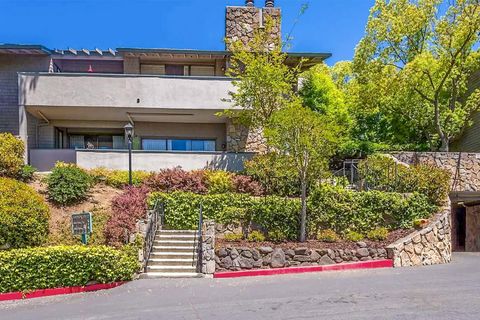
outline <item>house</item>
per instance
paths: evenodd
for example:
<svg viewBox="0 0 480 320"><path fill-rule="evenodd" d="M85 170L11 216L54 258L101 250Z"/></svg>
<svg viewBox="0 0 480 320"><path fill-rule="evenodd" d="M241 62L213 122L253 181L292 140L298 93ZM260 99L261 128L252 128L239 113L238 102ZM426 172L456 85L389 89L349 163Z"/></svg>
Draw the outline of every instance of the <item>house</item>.
<svg viewBox="0 0 480 320"><path fill-rule="evenodd" d="M91 50L81 49L53 50L40 45L23 45L1 44L0 49L0 131L7 131L19 136L26 144L28 162L42 171L50 170L56 161L75 163L85 168L104 167L115 169L126 169L128 165L128 154L126 150L124 126L129 122L134 126L133 153L133 169L152 170L180 166L187 170L209 167L231 170L241 170L245 159L250 158L259 148L259 138L255 133L235 125L228 118L217 116L218 112L232 107L228 93L235 89L230 79L224 76L231 55L228 51L140 48L121 48L105 50ZM278 24L272 29L272 37L281 37L281 9L274 6L273 1L266 1L264 8L255 7L252 0L247 0L245 6L226 7L226 39L246 41L252 36L254 29L262 26L268 15ZM293 64L305 58L307 67L320 63L331 55L323 53L289 53L287 63Z"/></svg>

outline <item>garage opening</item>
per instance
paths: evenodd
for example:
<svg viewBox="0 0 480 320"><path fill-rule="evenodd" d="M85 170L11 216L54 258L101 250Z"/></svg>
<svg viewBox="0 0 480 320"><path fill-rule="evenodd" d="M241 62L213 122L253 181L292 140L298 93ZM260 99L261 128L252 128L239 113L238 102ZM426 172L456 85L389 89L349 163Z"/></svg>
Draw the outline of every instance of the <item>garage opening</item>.
<svg viewBox="0 0 480 320"><path fill-rule="evenodd" d="M465 251L466 231L466 208L462 206L460 206L455 209L454 219L455 235L456 243L454 243L454 250L457 251Z"/></svg>

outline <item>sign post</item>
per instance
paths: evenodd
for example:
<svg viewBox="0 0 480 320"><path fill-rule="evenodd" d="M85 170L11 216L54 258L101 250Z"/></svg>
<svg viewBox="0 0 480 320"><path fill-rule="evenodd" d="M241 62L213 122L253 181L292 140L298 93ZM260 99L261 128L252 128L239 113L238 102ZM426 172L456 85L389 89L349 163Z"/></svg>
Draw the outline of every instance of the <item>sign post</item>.
<svg viewBox="0 0 480 320"><path fill-rule="evenodd" d="M81 235L82 243L86 245L88 242L88 237L89 235L92 231L92 216L90 212L81 212L83 213L78 213L72 214L72 231L73 235Z"/></svg>

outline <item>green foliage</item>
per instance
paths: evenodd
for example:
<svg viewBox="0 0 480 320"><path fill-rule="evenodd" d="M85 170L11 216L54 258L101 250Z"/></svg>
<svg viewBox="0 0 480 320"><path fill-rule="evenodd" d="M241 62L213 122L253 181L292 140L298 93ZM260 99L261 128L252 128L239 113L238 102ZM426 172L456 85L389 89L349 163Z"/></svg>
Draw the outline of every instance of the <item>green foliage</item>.
<svg viewBox="0 0 480 320"><path fill-rule="evenodd" d="M92 184L92 179L87 172L75 165L57 162L51 173L47 178L47 191L49 199L56 203L63 205L66 205L78 202L86 198L88 192Z"/></svg>
<svg viewBox="0 0 480 320"><path fill-rule="evenodd" d="M101 167L99 168L92 169L88 171L88 172L95 182L103 182L108 185L117 188L121 188L125 186L129 185L129 172L125 170L111 170ZM142 184L146 179L150 177L151 173L143 171L132 171L132 185L138 186Z"/></svg>
<svg viewBox="0 0 480 320"><path fill-rule="evenodd" d="M287 240L287 236L286 235L283 231L279 230L272 230L268 232L267 237L268 240L274 242L283 242Z"/></svg>
<svg viewBox="0 0 480 320"><path fill-rule="evenodd" d="M336 232L330 229L327 229L323 230L319 230L316 235L316 239L319 241L321 241L331 243L337 242L341 239L340 238Z"/></svg>
<svg viewBox="0 0 480 320"><path fill-rule="evenodd" d="M117 281L132 280L134 274L138 269L138 257L123 251L104 246L58 246L56 247L42 247L26 249L19 249L0 251L0 292L26 291L28 290L58 287L83 286L91 282L107 283Z"/></svg>
<svg viewBox="0 0 480 320"><path fill-rule="evenodd" d="M364 235L360 233L353 231L350 230L346 232L344 236L344 239L348 241L356 242L360 241L364 239Z"/></svg>
<svg viewBox="0 0 480 320"><path fill-rule="evenodd" d="M380 227L370 231L367 234L367 238L374 241L381 241L386 240L389 234L389 233L388 229L384 227Z"/></svg>
<svg viewBox="0 0 480 320"><path fill-rule="evenodd" d="M16 178L21 171L24 164L24 154L25 150L23 142L19 139L9 133L0 133L0 176L4 176L14 178Z"/></svg>
<svg viewBox="0 0 480 320"><path fill-rule="evenodd" d="M364 234L373 229L380 227L386 227L393 230L400 228L411 228L415 219L422 218L428 218L436 211L437 207L430 204L426 196L416 193L409 195L405 195L398 193L374 191L360 192L356 192L337 187L326 185L322 185L314 190L309 198L309 226L310 234L315 234L320 229L331 229L338 233L343 233L346 229Z"/></svg>
<svg viewBox="0 0 480 320"><path fill-rule="evenodd" d="M296 239L298 232L298 215L300 208L298 199L290 199L274 196L270 196L259 198L241 194L231 193L219 194L199 195L191 193L177 192L171 193L151 193L149 200L151 204L158 200L163 201L165 205L165 217L166 225L173 229L195 229L198 222L198 216L200 203L202 203L203 213L204 219L212 219L219 223L226 224L238 224L246 225L254 223L260 226L267 232L273 230L278 230L283 232L288 239Z"/></svg>
<svg viewBox="0 0 480 320"><path fill-rule="evenodd" d="M34 189L23 183L12 179L0 177L0 247L11 248L20 248L41 245L46 241L48 233L49 210L42 197L36 193Z"/></svg>
<svg viewBox="0 0 480 320"><path fill-rule="evenodd" d="M271 153L255 155L252 159L245 162L245 172L261 183L267 194L273 194L281 196L298 196L300 193L300 188L298 172L292 165L288 157L279 154L274 152L269 152Z"/></svg>
<svg viewBox="0 0 480 320"><path fill-rule="evenodd" d="M234 187L231 174L225 171L218 170L216 171L206 171L205 174L206 184L207 182L208 193L213 194L233 192Z"/></svg>
<svg viewBox="0 0 480 320"><path fill-rule="evenodd" d="M230 233L224 235L224 240L228 242L234 242L242 240L243 236L242 234Z"/></svg>
<svg viewBox="0 0 480 320"><path fill-rule="evenodd" d="M254 231L250 232L247 238L247 241L252 242L264 242L266 238L265 238L264 234L259 231Z"/></svg>
<svg viewBox="0 0 480 320"><path fill-rule="evenodd" d="M408 166L396 163L393 157L384 155L372 155L358 165L360 173L364 178L367 185L371 188L403 193L411 193L416 192L427 196L431 203L437 205L443 204L448 195L450 188L450 181L451 175L450 171L430 165L422 164Z"/></svg>
<svg viewBox="0 0 480 320"><path fill-rule="evenodd" d="M426 224L429 221L426 219L415 219L413 223L413 227L416 229L420 229L424 228Z"/></svg>
<svg viewBox="0 0 480 320"><path fill-rule="evenodd" d="M33 178L35 171L36 173L36 168L32 167L34 166L27 165L23 165L20 171L17 176L18 179L24 182L30 182Z"/></svg>
<svg viewBox="0 0 480 320"><path fill-rule="evenodd" d="M444 9L445 1L435 0L418 1L408 0L377 0L371 11L366 30L366 35L357 46L348 91L357 110L361 110L359 120L370 119L370 131L381 138L384 142L406 144L413 144L418 148L440 148L447 151L451 139L458 137L462 130L472 123L472 116L480 107L480 89L468 90L468 82L480 66L480 53L478 49L480 30L480 6L477 0L460 0L449 3ZM363 131L364 140L370 140L364 135L369 133L369 128ZM377 126L373 121L377 117Z"/></svg>

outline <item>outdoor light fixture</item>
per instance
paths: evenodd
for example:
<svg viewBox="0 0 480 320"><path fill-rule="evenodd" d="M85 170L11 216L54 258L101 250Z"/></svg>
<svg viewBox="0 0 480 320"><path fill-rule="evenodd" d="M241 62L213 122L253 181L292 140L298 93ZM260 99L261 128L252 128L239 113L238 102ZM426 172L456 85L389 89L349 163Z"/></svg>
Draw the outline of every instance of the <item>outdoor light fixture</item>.
<svg viewBox="0 0 480 320"><path fill-rule="evenodd" d="M129 122L124 126L125 134L127 138L128 144L129 167L129 185L132 186L132 147L133 129L134 129L133 125Z"/></svg>

